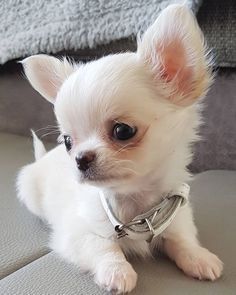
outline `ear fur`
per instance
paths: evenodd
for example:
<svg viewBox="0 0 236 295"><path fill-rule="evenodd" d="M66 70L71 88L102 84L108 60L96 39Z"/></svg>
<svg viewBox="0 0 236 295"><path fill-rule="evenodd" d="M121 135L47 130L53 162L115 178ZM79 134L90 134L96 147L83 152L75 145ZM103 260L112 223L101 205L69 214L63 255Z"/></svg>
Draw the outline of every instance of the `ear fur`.
<svg viewBox="0 0 236 295"><path fill-rule="evenodd" d="M156 83L162 83L163 87L169 90L168 99L177 105L186 106L194 103L197 99L205 94L211 82L210 63L207 58L205 45L202 33L192 12L186 7L182 5L169 5L159 16L153 25L144 33L143 37L138 43L138 48L137 53L139 58L141 58L152 72L154 78Z"/></svg>
<svg viewBox="0 0 236 295"><path fill-rule="evenodd" d="M46 55L35 55L27 58L22 61L21 62L24 68L25 73L27 78L35 90L39 92L42 96L52 103L54 103L58 92L61 86L66 79L76 70L76 66L72 65L65 57L62 61L54 57Z"/></svg>

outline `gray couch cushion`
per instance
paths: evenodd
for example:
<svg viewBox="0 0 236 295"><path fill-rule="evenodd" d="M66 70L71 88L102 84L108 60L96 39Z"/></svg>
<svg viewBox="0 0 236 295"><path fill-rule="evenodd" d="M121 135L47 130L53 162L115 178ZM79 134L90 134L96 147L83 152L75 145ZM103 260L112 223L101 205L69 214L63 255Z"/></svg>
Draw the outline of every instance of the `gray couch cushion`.
<svg viewBox="0 0 236 295"><path fill-rule="evenodd" d="M66 263L59 257L53 253L47 255L42 257L0 281L0 295L21 295L25 294L30 295L40 295L44 294L51 295L71 295L80 294L89 295L93 294L99 295L105 293L94 284L92 278L87 274L80 273L78 269L74 266Z"/></svg>
<svg viewBox="0 0 236 295"><path fill-rule="evenodd" d="M81 274L77 268L63 261L53 253L46 254L48 250L46 246L47 235L45 226L17 203L14 192L14 176L17 168L31 159L31 146L29 140L16 136L0 134L0 157L1 165L0 169L1 189L0 199L1 199L0 216L1 220L0 227L1 242L0 247L0 269L6 277L0 281L0 295L35 295L48 294L52 295L97 294L106 294L95 286L90 275L86 274ZM171 262L163 257L157 257L157 261L133 261L133 265L139 275L138 285L132 294L137 295L147 294L178 295L207 295L211 294L218 295L234 295L236 288L236 264L234 246L236 242L235 230L236 222L236 171L209 171L197 175L191 185L191 198L193 203L196 220L202 243L221 258L225 264L224 276L216 282L201 282L188 278Z"/></svg>
<svg viewBox="0 0 236 295"><path fill-rule="evenodd" d="M191 165L191 169L194 173L201 172L205 170L220 169L236 170L236 92L236 70L230 71L219 72L214 84L210 90L204 103L203 118L204 123L201 128L200 133L202 140L194 146L194 159Z"/></svg>
<svg viewBox="0 0 236 295"><path fill-rule="evenodd" d="M9 136L4 134L0 134L0 278L4 277L41 256L48 253L46 228L39 219L28 212L24 206L20 204L15 195L15 176L19 168L23 165L32 160L32 149L30 140L28 140L19 136Z"/></svg>

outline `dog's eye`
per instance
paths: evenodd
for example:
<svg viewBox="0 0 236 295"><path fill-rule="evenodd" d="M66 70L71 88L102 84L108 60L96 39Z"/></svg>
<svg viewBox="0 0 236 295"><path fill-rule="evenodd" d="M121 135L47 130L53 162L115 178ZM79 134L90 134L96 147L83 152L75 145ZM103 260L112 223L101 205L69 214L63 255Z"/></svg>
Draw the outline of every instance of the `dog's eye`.
<svg viewBox="0 0 236 295"><path fill-rule="evenodd" d="M64 135L64 141L67 151L70 151L72 147L72 138L70 136L66 135Z"/></svg>
<svg viewBox="0 0 236 295"><path fill-rule="evenodd" d="M127 140L131 138L136 134L137 130L137 128L136 127L132 127L124 123L116 123L113 129L113 137L118 140Z"/></svg>

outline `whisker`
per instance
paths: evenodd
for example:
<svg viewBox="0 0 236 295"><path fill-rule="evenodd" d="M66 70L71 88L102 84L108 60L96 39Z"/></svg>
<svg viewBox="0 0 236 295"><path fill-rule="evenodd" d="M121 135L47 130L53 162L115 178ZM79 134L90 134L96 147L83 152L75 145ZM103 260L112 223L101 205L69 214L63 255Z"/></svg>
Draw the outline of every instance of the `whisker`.
<svg viewBox="0 0 236 295"><path fill-rule="evenodd" d="M42 130L48 128L54 128L58 129L59 127L56 125L48 125L44 127L43 127L37 130Z"/></svg>
<svg viewBox="0 0 236 295"><path fill-rule="evenodd" d="M118 159L114 158L114 161L118 163L119 162L129 162L133 163L135 162L129 159Z"/></svg>
<svg viewBox="0 0 236 295"><path fill-rule="evenodd" d="M141 174L134 170L128 167L122 167L121 171L122 170L126 170L129 171L138 176L142 175Z"/></svg>
<svg viewBox="0 0 236 295"><path fill-rule="evenodd" d="M112 161L113 162L117 164L122 163L130 163L134 164L134 161L133 161L129 159L119 159L113 158Z"/></svg>
<svg viewBox="0 0 236 295"><path fill-rule="evenodd" d="M118 154L126 148L132 144L133 143L129 143L125 145L118 150L113 153L112 156L114 156Z"/></svg>
<svg viewBox="0 0 236 295"><path fill-rule="evenodd" d="M58 126L54 126L50 125L42 128L38 128L40 129L35 130L35 132L45 131L49 130L47 131L52 130L54 130L52 131L57 130L59 131L59 127Z"/></svg>
<svg viewBox="0 0 236 295"><path fill-rule="evenodd" d="M55 135L59 133L59 131L55 130L53 131L51 131L46 133L41 136L41 138L43 138L49 135Z"/></svg>
<svg viewBox="0 0 236 295"><path fill-rule="evenodd" d="M118 165L122 163L129 163L134 165L134 161L130 160L114 160L113 163L114 165L111 166L111 170L113 168L117 168L117 167L117 164ZM141 174L134 170L130 167L126 167L122 166L120 167L118 167L119 169L120 168L121 171L126 170L128 170L137 175L141 175Z"/></svg>

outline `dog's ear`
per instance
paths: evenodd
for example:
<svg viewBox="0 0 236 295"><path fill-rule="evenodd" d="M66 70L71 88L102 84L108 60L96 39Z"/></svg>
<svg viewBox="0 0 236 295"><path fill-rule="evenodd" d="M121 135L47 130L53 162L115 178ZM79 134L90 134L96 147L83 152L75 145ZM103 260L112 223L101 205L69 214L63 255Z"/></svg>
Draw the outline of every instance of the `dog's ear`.
<svg viewBox="0 0 236 295"><path fill-rule="evenodd" d="M141 39L138 43L138 48L137 53L139 58L141 58L152 72L155 81L167 89L169 100L178 105L185 106L192 104L198 98L204 95L210 84L211 78L209 63L207 59L203 36L192 12L187 7L180 5L171 5L162 12L152 26L146 31Z"/></svg>
<svg viewBox="0 0 236 295"><path fill-rule="evenodd" d="M66 59L60 60L54 57L45 55L35 55L25 59L21 62L24 68L25 73L27 78L35 90L39 92L44 98L53 103L54 103L58 92L60 88L63 83L68 77L68 76L74 72L76 68Z"/></svg>

